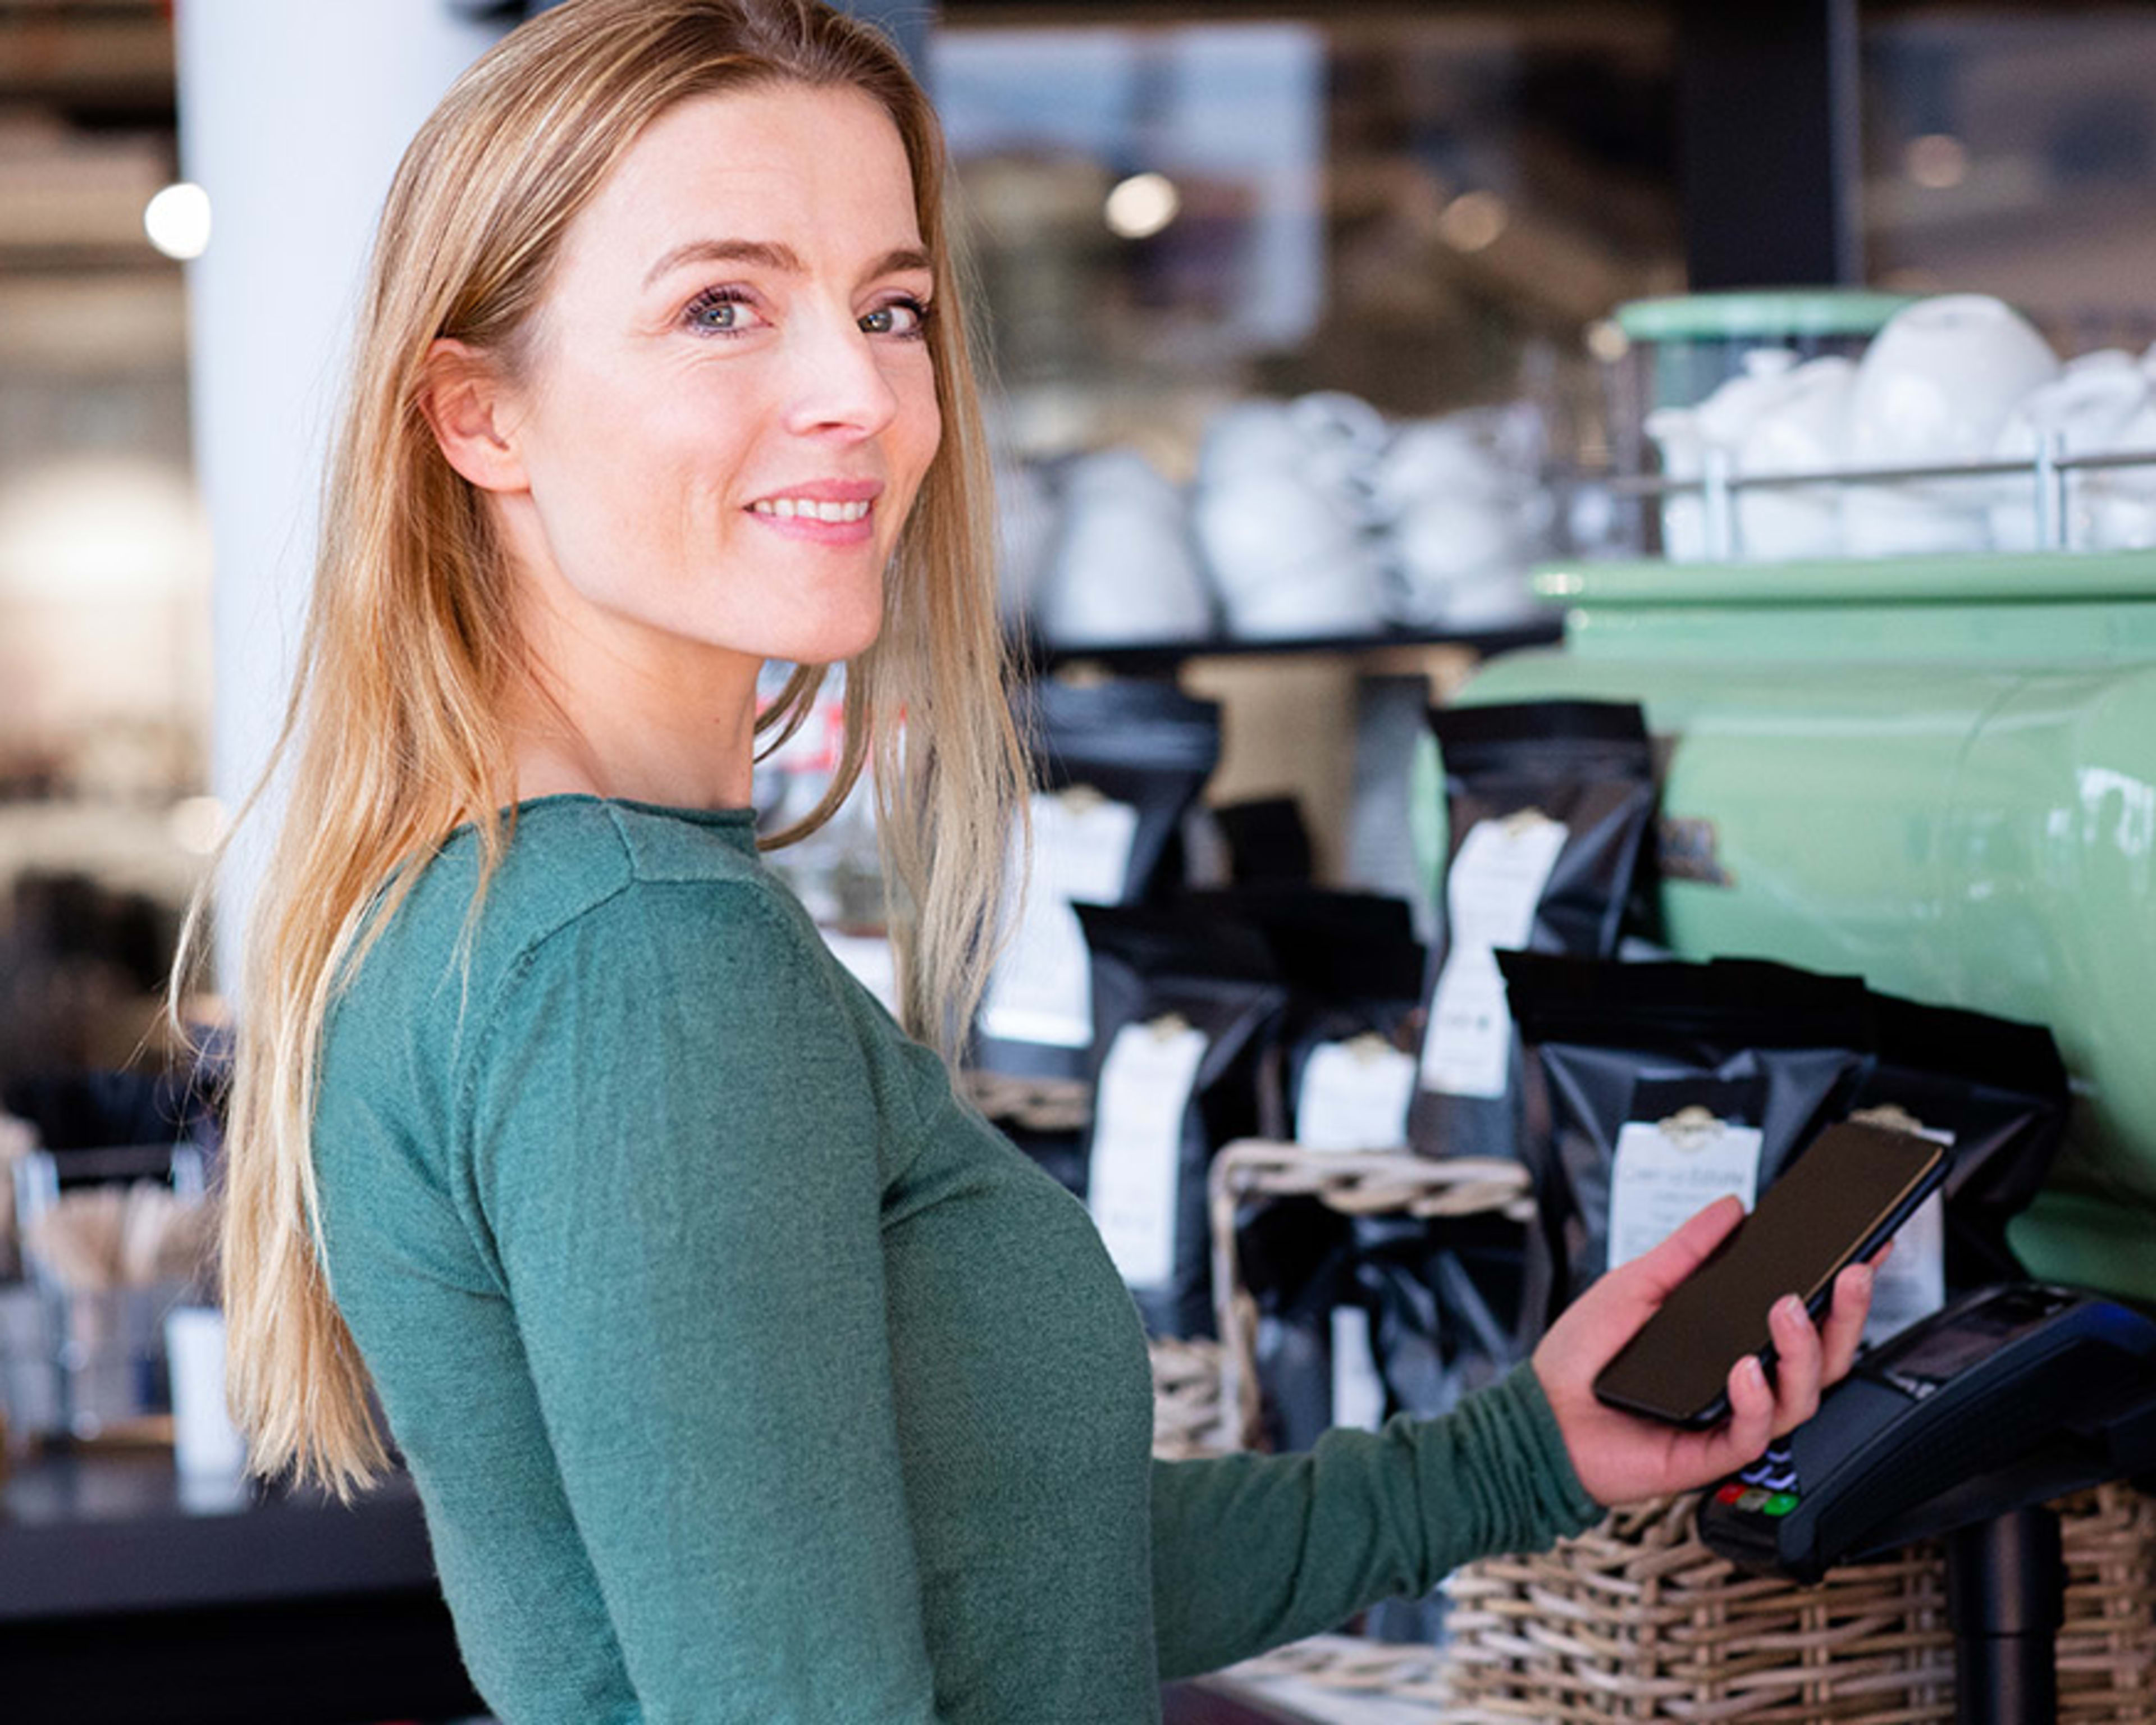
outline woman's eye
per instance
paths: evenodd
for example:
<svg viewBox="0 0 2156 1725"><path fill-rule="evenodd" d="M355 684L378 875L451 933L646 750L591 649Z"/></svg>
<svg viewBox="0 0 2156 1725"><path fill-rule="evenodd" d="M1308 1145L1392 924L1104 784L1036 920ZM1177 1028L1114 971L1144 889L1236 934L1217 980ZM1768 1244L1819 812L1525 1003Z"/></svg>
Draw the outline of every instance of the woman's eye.
<svg viewBox="0 0 2156 1725"><path fill-rule="evenodd" d="M731 290L717 290L699 295L689 306L684 316L690 326L702 333L726 335L738 334L760 326L764 321L743 295Z"/></svg>
<svg viewBox="0 0 2156 1725"><path fill-rule="evenodd" d="M865 332L873 335L891 336L902 339L917 339L925 334L929 310L923 302L908 298L889 302L865 315L860 324Z"/></svg>

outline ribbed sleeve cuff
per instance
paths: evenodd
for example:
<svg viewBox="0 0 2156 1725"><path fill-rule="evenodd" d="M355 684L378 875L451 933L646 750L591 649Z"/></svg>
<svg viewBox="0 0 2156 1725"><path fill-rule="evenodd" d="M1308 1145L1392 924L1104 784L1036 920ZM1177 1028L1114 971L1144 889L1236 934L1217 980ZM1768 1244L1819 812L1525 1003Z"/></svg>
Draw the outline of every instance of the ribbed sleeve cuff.
<svg viewBox="0 0 2156 1725"><path fill-rule="evenodd" d="M1463 1401L1457 1413L1473 1430L1462 1450L1473 1479L1479 1546L1482 1553L1543 1550L1558 1538L1577 1534L1602 1519L1605 1509L1586 1493L1573 1468L1553 1414L1531 1365L1523 1362L1496 1384Z"/></svg>

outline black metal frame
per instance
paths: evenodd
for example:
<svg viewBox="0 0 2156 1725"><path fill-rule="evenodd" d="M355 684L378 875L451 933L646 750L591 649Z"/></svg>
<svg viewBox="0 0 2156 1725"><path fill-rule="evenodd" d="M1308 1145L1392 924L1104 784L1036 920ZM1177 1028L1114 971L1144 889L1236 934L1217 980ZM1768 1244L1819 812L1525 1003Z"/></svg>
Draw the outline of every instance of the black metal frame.
<svg viewBox="0 0 2156 1725"><path fill-rule="evenodd" d="M1722 0L1678 0L1681 186L1690 287L1697 291L1789 285L1859 285L1863 282L1856 0L1750 0L1740 8Z"/></svg>

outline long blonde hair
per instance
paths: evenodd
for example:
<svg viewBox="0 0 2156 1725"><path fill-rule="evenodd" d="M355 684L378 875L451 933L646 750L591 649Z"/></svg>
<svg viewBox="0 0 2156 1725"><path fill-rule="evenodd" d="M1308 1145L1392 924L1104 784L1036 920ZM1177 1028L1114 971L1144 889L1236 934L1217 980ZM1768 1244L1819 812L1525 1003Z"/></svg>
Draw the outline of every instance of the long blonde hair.
<svg viewBox="0 0 2156 1725"><path fill-rule="evenodd" d="M321 1256L311 1126L326 1014L386 918L453 828L472 823L481 843L480 893L514 835L503 699L529 673L512 621L510 569L479 498L439 454L420 407L429 345L446 336L491 354L513 373L566 231L645 126L684 99L778 82L860 89L888 112L905 143L941 308L930 339L945 433L887 574L882 636L847 666L844 758L819 807L767 845L790 844L829 818L867 765L873 778L908 1026L952 1055L977 1004L993 942L1008 825L1020 802L1024 768L1004 697L1005 659L994 610L988 468L942 196L943 142L927 101L886 39L814 0L571 0L513 32L460 77L407 151L384 207L357 329L348 398L328 475L310 616L279 743L241 818L281 774L290 794L248 930L223 1186L221 1278L231 1346L230 1394L258 1472L295 1471L346 1494L380 1470L385 1454L354 1343L333 1302ZM807 714L825 672L803 665L757 725L782 737ZM174 988L202 961L208 891L192 910Z"/></svg>

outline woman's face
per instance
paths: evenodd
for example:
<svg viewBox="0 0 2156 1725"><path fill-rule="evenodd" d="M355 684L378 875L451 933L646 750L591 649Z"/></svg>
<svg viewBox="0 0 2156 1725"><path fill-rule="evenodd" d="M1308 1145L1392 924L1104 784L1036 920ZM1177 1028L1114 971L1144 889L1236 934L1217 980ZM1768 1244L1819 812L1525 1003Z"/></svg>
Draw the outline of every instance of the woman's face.
<svg viewBox="0 0 2156 1725"><path fill-rule="evenodd" d="M883 570L940 439L940 415L924 321L934 278L918 231L909 164L891 118L859 91L782 85L685 101L653 122L572 226L536 320L521 384L505 397L498 430L521 484L493 488L516 560L561 622L630 655L658 636L752 657L821 664L850 656L873 641L881 619Z"/></svg>

